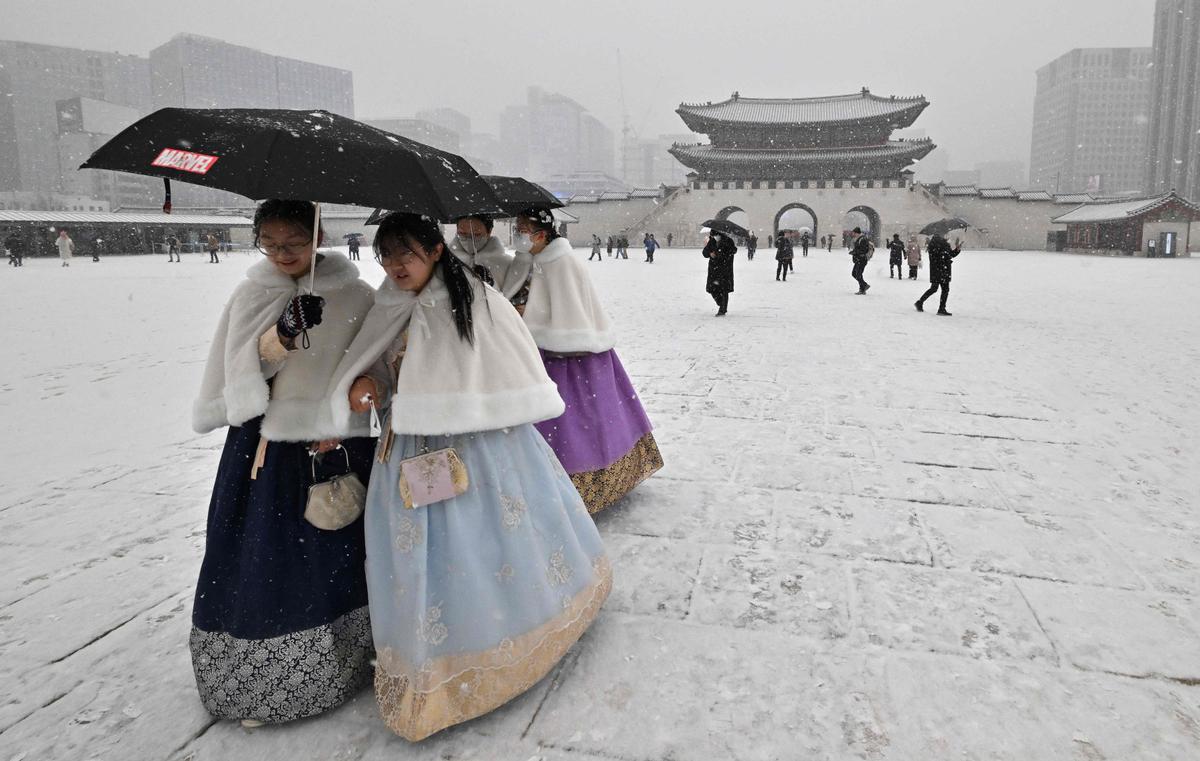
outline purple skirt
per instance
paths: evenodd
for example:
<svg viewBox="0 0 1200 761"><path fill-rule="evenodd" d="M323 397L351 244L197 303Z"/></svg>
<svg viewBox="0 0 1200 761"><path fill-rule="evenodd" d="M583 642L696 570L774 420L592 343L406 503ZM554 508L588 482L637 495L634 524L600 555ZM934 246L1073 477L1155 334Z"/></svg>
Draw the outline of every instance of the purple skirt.
<svg viewBox="0 0 1200 761"><path fill-rule="evenodd" d="M630 452L640 439L650 433L652 426L614 350L577 356L563 356L540 351L548 375L555 381L566 406L564 414L557 418L536 424L537 429L550 445L569 475L608 468Z"/></svg>

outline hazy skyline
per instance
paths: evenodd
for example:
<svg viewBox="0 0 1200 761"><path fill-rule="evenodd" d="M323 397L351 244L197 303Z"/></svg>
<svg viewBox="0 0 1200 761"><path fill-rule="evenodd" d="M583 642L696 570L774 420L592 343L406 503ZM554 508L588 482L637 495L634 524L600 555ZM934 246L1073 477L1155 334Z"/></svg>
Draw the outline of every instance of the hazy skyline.
<svg viewBox="0 0 1200 761"><path fill-rule="evenodd" d="M144 55L178 33L200 34L282 55L352 70L357 118L406 117L428 107L449 106L471 115L475 131L496 133L501 109L524 100L526 87L535 84L575 98L620 136L623 116L616 55L619 47L630 126L643 137L688 131L673 110L682 101L722 100L735 90L753 97L802 97L854 92L867 85L876 94L925 95L932 103L916 124L949 153L952 169L990 160L1028 160L1036 69L1075 47L1150 46L1152 39L1154 0L1065 0L1052 4L1029 0L987 3L950 0L820 0L787 4L749 1L732 6L710 0L563 2L547 5L468 2L374 4L352 0L340 3L215 1L182 6L136 0L112 0L104 3L7 1L2 39Z"/></svg>

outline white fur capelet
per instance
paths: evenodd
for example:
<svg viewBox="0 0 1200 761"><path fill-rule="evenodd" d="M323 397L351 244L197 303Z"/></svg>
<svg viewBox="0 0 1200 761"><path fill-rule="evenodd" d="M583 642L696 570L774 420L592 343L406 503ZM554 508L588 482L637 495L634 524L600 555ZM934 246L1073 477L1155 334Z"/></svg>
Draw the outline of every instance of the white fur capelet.
<svg viewBox="0 0 1200 761"><path fill-rule="evenodd" d="M227 425L237 426L263 414L262 435L272 441L313 441L326 438L369 435L369 421L361 415L334 425L325 396L332 374L361 325L372 304L374 290L358 277L358 269L342 255L323 251L323 257L316 266L315 292L325 298L322 323L308 331L312 347L289 352L281 365L272 364L261 357L259 338L275 324L289 299L297 294L299 282L277 270L266 258L252 265L224 308L215 333L193 411L193 429L202 434Z"/></svg>
<svg viewBox="0 0 1200 761"><path fill-rule="evenodd" d="M514 259L513 255L506 251L498 237L492 235L483 248L474 254L466 250L459 241L457 235L452 239L449 247L451 252L461 261L469 267L480 265L487 268L497 286L505 283L508 271Z"/></svg>
<svg viewBox="0 0 1200 761"><path fill-rule="evenodd" d="M524 314L524 321L539 348L556 353L599 353L613 349L614 340L610 323L583 263L574 257L568 240L560 237L553 240L538 254L518 253L504 285L504 293L510 297L519 290L528 276L533 275Z"/></svg>
<svg viewBox="0 0 1200 761"><path fill-rule="evenodd" d="M406 327L408 340L391 405L391 427L398 434L447 435L493 430L556 418L566 409L554 382L549 378L531 336L513 307L495 289L477 283L472 304L474 344L458 337L445 284L436 274L419 294L401 290L388 278L376 293L375 304L337 370L329 396L334 420L341 424L350 414L348 395L350 386L389 349Z"/></svg>

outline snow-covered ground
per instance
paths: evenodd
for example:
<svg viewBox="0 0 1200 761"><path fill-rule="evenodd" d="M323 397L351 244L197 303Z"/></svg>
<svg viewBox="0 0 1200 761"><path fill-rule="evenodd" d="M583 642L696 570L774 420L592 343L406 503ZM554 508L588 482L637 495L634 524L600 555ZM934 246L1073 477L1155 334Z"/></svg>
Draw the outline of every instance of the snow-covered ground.
<svg viewBox="0 0 1200 761"><path fill-rule="evenodd" d="M219 307L256 255L233 254L218 266L192 254L179 267L157 258L77 259L68 270L47 259L0 273L4 359L0 366L0 554L0 759L525 759L565 760L882 759L1147 760L1200 759L1200 372L1200 260L1103 259L1044 253L966 252L956 262L949 319L915 312L911 303L926 284L887 279L885 255L869 266L870 295L854 296L846 253L813 251L786 283L775 283L771 250L749 263L740 252L729 317L718 319L703 289L705 262L695 250L663 250L649 266L635 248L629 260L589 264L620 331L620 353L654 422L667 467L598 520L614 561L617 587L596 624L552 676L506 708L413 746L389 734L376 716L371 691L331 714L290 725L249 730L207 717L195 693L187 648L191 599L221 435L195 436L188 427L190 404ZM362 262L368 280L381 278L374 262Z"/></svg>

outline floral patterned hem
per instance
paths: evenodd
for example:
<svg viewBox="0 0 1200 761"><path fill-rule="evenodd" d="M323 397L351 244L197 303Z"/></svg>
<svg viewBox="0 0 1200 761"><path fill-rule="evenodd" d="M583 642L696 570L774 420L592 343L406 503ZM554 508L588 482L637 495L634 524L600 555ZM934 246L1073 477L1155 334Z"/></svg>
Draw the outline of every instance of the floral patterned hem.
<svg viewBox="0 0 1200 761"><path fill-rule="evenodd" d="M375 690L380 711L386 726L409 741L420 741L444 729L488 713L529 689L546 676L594 620L611 590L613 572L606 556L600 556L593 561L594 581L572 598L563 599L563 613L532 630L513 638L506 638L487 651L440 657L415 667L391 648L380 649L375 674Z"/></svg>
<svg viewBox="0 0 1200 761"><path fill-rule="evenodd" d="M638 440L628 452L611 465L603 469L570 474L570 478L583 499L589 513L595 514L614 503L651 475L663 467L663 460L652 433L648 432Z"/></svg>
<svg viewBox="0 0 1200 761"><path fill-rule="evenodd" d="M316 715L338 706L365 686L369 678L373 648L368 606L363 606L321 626L266 639L241 639L224 632L208 632L193 627L189 642L198 690L204 707L213 716L225 719L251 719L268 723L281 723Z"/></svg>

